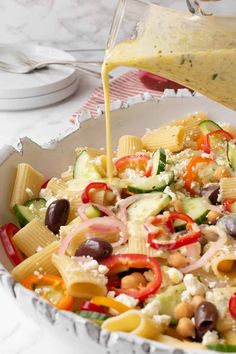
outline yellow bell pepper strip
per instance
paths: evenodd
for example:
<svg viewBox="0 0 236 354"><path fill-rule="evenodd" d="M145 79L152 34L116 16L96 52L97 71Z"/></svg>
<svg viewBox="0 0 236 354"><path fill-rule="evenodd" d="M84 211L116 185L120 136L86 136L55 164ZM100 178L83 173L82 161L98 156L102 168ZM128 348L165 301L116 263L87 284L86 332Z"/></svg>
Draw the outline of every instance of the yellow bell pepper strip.
<svg viewBox="0 0 236 354"><path fill-rule="evenodd" d="M120 314L121 314L131 309L131 308L118 301L117 301L112 298L100 296L97 296L91 299L91 303L98 306L103 306L114 309L115 310Z"/></svg>
<svg viewBox="0 0 236 354"><path fill-rule="evenodd" d="M35 291L39 294L46 300L57 308L61 310L67 310L72 311L74 302L74 297L70 296L67 291L65 284L62 278L58 276L49 274L41 275L36 275L32 274L26 278L22 281L22 285L28 289Z"/></svg>

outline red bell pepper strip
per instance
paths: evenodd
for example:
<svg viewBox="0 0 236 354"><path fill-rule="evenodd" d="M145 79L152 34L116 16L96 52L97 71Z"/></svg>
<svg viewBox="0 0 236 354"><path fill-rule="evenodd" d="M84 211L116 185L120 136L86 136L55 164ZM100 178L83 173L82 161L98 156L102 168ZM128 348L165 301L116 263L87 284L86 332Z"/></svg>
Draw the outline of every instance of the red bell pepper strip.
<svg viewBox="0 0 236 354"><path fill-rule="evenodd" d="M236 291L230 298L229 300L228 307L229 312L233 319L236 320Z"/></svg>
<svg viewBox="0 0 236 354"><path fill-rule="evenodd" d="M113 291L118 295L121 294L125 294L133 297L139 300L139 301L143 301L149 297L157 292L161 285L162 279L161 269L159 262L155 258L151 257L141 254L121 254L117 255L113 255L109 257L102 262L103 265L107 266L109 270L108 275L109 279L109 273L113 274L117 272L118 274L121 267L136 268L145 268L149 269L153 271L154 279L148 283L146 287L138 289L131 288L129 289L123 289L108 285L108 290Z"/></svg>
<svg viewBox="0 0 236 354"><path fill-rule="evenodd" d="M51 178L47 180L42 184L41 189L45 189L46 188L48 184L51 179Z"/></svg>
<svg viewBox="0 0 236 354"><path fill-rule="evenodd" d="M203 146L204 144L204 152L210 154L212 150L211 148L211 144L210 140L212 137L219 136L225 137L227 140L231 140L235 138L228 132L222 129L220 129L209 133L205 136Z"/></svg>
<svg viewBox="0 0 236 354"><path fill-rule="evenodd" d="M190 161L187 167L186 172L184 176L184 180L185 184L184 185L185 189L191 193L192 194L197 194L197 192L192 187L192 183L196 180L197 176L197 174L196 167L198 163L205 163L209 164L210 163L214 163L214 160L210 158L198 156L194 156Z"/></svg>
<svg viewBox="0 0 236 354"><path fill-rule="evenodd" d="M151 223L151 225L156 226L160 226L156 231L152 231L148 233L148 242L152 248L157 249L173 250L194 243L198 241L201 235L201 232L198 226L191 217L185 214L174 212L170 212L168 217L161 215L155 217ZM174 237L174 226L173 224L175 220L182 220L186 222L186 227L187 233L183 235L176 234L177 237L168 241L158 241L157 237L164 233L163 226L165 226Z"/></svg>
<svg viewBox="0 0 236 354"><path fill-rule="evenodd" d="M150 157L142 154L137 154L139 155L128 155L123 157L119 159L115 162L115 166L117 170L118 174L128 168L134 169L140 171L144 171L144 176L148 177L151 175L152 167L150 163L149 165L149 161L152 159Z"/></svg>
<svg viewBox="0 0 236 354"><path fill-rule="evenodd" d="M17 265L23 261L24 259L20 252L17 249L12 241L12 237L19 231L19 228L15 225L11 223L10 223L3 225L0 229L0 238L6 253L14 266Z"/></svg>
<svg viewBox="0 0 236 354"><path fill-rule="evenodd" d="M81 301L80 307L80 311L87 311L101 313L105 314L109 314L108 311L107 311L100 306L98 306L95 304L94 304L90 301L83 301L82 303Z"/></svg>
<svg viewBox="0 0 236 354"><path fill-rule="evenodd" d="M225 200L224 198L223 206L225 211L232 212L233 212L233 208L235 203L236 203L236 198L226 198Z"/></svg>
<svg viewBox="0 0 236 354"><path fill-rule="evenodd" d="M92 182L87 185L82 194L81 197L82 202L86 204L86 203L93 202L89 194L91 190L101 190L101 189L105 191L112 191L112 190L106 183L102 182Z"/></svg>
<svg viewBox="0 0 236 354"><path fill-rule="evenodd" d="M39 290L39 294L44 298L50 303L56 307L61 310L67 310L71 311L73 308L75 298L69 295L66 289L65 283L64 283L63 279L59 276L49 274L41 275L36 275L32 274L26 278L22 281L22 285L28 289L35 291L37 289Z"/></svg>

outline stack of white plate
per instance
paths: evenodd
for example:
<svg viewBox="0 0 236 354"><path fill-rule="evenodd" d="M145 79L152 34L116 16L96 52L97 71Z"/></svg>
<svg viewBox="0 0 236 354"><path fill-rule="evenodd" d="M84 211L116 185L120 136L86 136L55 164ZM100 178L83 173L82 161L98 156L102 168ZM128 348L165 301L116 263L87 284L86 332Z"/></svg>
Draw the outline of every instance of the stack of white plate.
<svg viewBox="0 0 236 354"><path fill-rule="evenodd" d="M46 68L26 74L18 74L10 73L0 70L0 110L5 111L13 111L37 108L49 105L60 101L72 95L78 89L78 76L76 70L72 67L68 67L61 65L51 65ZM66 52L54 48L32 45L14 45L9 46L0 46L0 61L17 65L16 57L19 52L27 56L36 60L54 59L61 60L75 60L75 58Z"/></svg>

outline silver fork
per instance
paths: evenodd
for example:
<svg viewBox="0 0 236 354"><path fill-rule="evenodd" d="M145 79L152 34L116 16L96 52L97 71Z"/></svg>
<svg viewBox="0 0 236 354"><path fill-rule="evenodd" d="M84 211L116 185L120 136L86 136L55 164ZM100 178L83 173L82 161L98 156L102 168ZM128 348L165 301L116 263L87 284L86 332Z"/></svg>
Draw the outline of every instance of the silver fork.
<svg viewBox="0 0 236 354"><path fill-rule="evenodd" d="M15 57L20 64L11 64L4 62L0 61L0 69L9 72L19 74L25 74L33 72L33 71L45 68L49 65L53 65L54 64L71 66L81 71L92 75L98 78L102 75L97 71L86 68L80 65L93 65L98 66L103 63L99 61L80 61L74 60L76 61L62 60L51 60L37 61L34 59L29 57L22 53L17 53Z"/></svg>

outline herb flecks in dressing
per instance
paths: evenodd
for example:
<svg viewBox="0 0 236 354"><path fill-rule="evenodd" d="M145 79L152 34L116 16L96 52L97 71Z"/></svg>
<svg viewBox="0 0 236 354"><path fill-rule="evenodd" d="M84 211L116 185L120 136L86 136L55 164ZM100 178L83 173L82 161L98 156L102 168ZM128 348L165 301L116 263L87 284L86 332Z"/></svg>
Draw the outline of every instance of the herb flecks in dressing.
<svg viewBox="0 0 236 354"><path fill-rule="evenodd" d="M110 127L110 115L108 81L107 76L110 71L119 66L129 66L148 71L152 73L161 75L171 80L175 81L201 93L235 110L236 108L236 18L232 17L227 18L223 17L199 17L154 5L150 5L147 13L142 23L138 25L136 38L118 44L114 47L107 50L103 67L103 80L106 110L107 136L107 164L108 176L111 180L113 167L112 158Z"/></svg>

